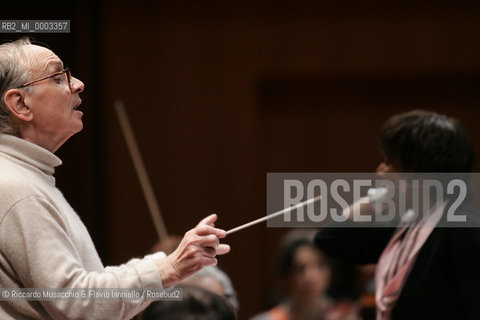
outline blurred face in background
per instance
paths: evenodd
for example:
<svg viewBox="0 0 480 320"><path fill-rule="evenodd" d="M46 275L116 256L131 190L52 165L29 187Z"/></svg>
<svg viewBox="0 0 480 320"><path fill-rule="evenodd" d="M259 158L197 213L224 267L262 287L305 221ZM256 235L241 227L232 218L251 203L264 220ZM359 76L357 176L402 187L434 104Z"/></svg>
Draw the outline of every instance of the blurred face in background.
<svg viewBox="0 0 480 320"><path fill-rule="evenodd" d="M307 304L312 303L324 295L329 287L331 270L324 255L318 250L312 246L306 245L298 247L295 253L293 263L288 278L288 284L290 295L294 300Z"/></svg>

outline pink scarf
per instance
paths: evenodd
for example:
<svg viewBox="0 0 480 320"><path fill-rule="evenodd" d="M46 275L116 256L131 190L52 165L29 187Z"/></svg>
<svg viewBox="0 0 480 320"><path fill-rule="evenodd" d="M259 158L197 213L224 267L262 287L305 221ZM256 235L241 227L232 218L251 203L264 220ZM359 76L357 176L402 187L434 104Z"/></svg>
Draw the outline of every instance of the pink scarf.
<svg viewBox="0 0 480 320"><path fill-rule="evenodd" d="M407 277L413 266L420 250L442 217L446 203L443 203L425 219L409 223L402 222L395 232L382 254L377 265L375 274L377 314L377 320L390 320L392 311L395 306ZM412 209L405 215L413 214Z"/></svg>

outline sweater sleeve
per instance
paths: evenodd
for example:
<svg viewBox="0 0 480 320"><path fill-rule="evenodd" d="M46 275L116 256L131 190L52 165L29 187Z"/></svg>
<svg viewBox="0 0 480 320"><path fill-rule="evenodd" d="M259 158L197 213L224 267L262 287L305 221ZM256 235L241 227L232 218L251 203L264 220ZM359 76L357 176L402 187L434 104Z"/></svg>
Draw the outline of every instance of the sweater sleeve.
<svg viewBox="0 0 480 320"><path fill-rule="evenodd" d="M165 256L162 252L147 256L142 259L134 259L123 265L114 267L99 267L96 271L86 270L82 258L85 252L80 253L77 244L82 235L72 235L64 218L44 197L29 196L15 203L0 222L0 240L1 252L6 257L12 276L25 288L77 288L82 289L105 288L132 288L136 289L151 288L161 288L161 278L155 262ZM39 303L52 319L129 319L147 307L150 301L139 301L123 299L110 300L92 299L65 299L61 300L37 301L32 303ZM95 250L92 255L98 256Z"/></svg>

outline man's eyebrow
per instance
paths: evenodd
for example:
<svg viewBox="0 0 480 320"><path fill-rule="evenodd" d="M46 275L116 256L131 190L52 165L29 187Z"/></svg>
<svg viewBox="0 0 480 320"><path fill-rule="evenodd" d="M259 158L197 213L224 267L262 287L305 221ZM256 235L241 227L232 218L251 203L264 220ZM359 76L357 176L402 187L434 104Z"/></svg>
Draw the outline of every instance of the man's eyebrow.
<svg viewBox="0 0 480 320"><path fill-rule="evenodd" d="M63 63L60 61L52 61L47 64L47 68L52 68L54 72L63 71Z"/></svg>

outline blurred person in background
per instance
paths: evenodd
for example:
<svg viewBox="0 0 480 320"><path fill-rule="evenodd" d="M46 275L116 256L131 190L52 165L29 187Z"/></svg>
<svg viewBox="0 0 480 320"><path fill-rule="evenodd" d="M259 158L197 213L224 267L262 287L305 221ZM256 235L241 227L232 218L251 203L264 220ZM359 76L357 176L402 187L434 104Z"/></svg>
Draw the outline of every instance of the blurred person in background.
<svg viewBox="0 0 480 320"><path fill-rule="evenodd" d="M327 292L329 288L332 271L328 257L317 248L313 242L313 237L314 233L301 230L293 230L286 235L281 245L278 263L278 273L283 285L284 291L284 298L282 302L273 308L267 311L253 317L252 320L288 320L301 319L308 320L312 319L339 320L357 320L357 309L342 305L340 309L336 309L334 301L327 296Z"/></svg>
<svg viewBox="0 0 480 320"><path fill-rule="evenodd" d="M377 264L375 272L375 294L377 320L429 319L446 320L480 319L480 307L478 296L480 285L480 226L478 212L473 211L467 202L456 209L454 215L466 216L467 225L438 227L439 223L448 221L446 212L452 202L445 196L446 201L427 212L429 219L418 219L407 225L396 227L353 227L356 222L352 220L349 228L324 228L316 235L315 243L324 251L336 257L360 264ZM475 160L475 152L466 131L458 120L434 112L415 110L395 115L386 121L383 127L381 137L381 147L384 160L377 168L378 174L415 173L415 177L428 173L468 173L472 171ZM363 215L372 209L369 205L360 206L367 198L355 203L343 212L351 212L353 207L358 205ZM407 207L412 213L415 207Z"/></svg>
<svg viewBox="0 0 480 320"><path fill-rule="evenodd" d="M178 286L183 292L183 298L179 301L157 301L149 306L145 311L142 318L144 320L235 320L236 318L231 308L228 304L225 298L210 291L196 286Z"/></svg>
<svg viewBox="0 0 480 320"><path fill-rule="evenodd" d="M212 292L221 296L225 297L235 314L238 314L239 304L236 292L234 288L231 280L229 276L222 270L217 266L209 266L204 268L192 276L180 282L180 285L195 286L199 287Z"/></svg>

